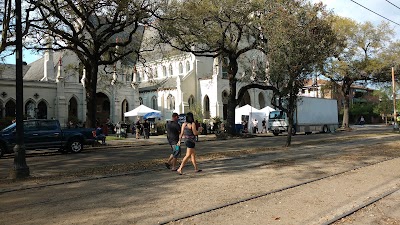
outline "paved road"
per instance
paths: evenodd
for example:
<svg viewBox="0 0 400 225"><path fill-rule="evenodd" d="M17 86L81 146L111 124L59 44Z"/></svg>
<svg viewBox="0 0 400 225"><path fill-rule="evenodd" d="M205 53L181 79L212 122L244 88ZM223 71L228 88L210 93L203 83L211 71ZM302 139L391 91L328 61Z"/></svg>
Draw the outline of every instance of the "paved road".
<svg viewBox="0 0 400 225"><path fill-rule="evenodd" d="M148 160L161 160L166 158L169 153L169 146L167 145L165 136L153 136L148 139L141 139L137 140L131 136L124 140L119 140L107 141L108 145L104 147L97 147L95 148L89 147L84 151L78 154L59 154L54 151L48 155L29 157L26 160L31 172L31 176L38 177L56 175L68 171L76 171L101 166L118 164L131 163ZM197 151L198 156L205 155L217 152L223 152L236 151L249 148L266 147L284 147L286 140L286 136L278 136L276 137L271 134L262 134L254 138L226 140L216 140L214 135L201 135ZM304 141L308 141L329 140L329 139L348 135L345 131L336 133L303 135L297 135L292 138L292 146L296 146ZM0 159L0 180L8 179L9 170L13 165L13 158L10 154L7 158ZM390 127L384 126L355 126L352 134L356 134L360 135L371 130L378 133L390 131ZM38 151L35 153L47 153L50 151Z"/></svg>
<svg viewBox="0 0 400 225"><path fill-rule="evenodd" d="M368 155L362 151L363 147L372 146L374 151L383 151L380 147L397 140L399 135L389 133L390 129L383 126L366 126L348 133L308 135L294 136L293 145L289 150L281 147L268 151L236 156L200 160L200 166L204 169L204 173L198 174L192 173L190 164L184 171L186 175L180 177L162 167L162 160L157 167L117 176L98 176L69 183L61 180L46 186L46 182L33 180L8 184L0 187L0 224L154 224L165 222L191 214L231 203L293 185L322 177L359 166L364 166L384 159L388 157L377 153ZM293 189L216 210L178 221L171 224L320 224L345 209L381 192L399 184L399 164L398 159L345 174L346 175ZM165 159L165 145L154 144L140 147L124 148L106 148L79 154L56 155L30 158L28 162L35 176L55 175L61 171L74 170L79 171L101 165L113 165L128 162L136 162ZM200 156L260 147L283 146L286 137L267 137L221 141L203 141L198 144ZM4 159L8 163L12 163L12 159ZM377 135L386 131L386 135ZM400 201L397 197L391 201Z"/></svg>

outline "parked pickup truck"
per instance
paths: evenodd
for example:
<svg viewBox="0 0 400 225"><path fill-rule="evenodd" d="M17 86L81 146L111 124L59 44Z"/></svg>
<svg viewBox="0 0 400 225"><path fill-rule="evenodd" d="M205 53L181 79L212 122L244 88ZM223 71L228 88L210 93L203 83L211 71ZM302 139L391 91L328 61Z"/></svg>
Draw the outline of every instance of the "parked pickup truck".
<svg viewBox="0 0 400 225"><path fill-rule="evenodd" d="M82 151L85 144L90 144L94 142L93 132L94 128L61 129L60 124L58 120L35 119L33 120L27 120L23 121L24 125L24 143L27 150L40 149L57 149L62 152L66 152L70 151L76 153ZM14 123L0 131L0 157L4 154L9 153L13 153L13 148L16 143L16 124Z"/></svg>

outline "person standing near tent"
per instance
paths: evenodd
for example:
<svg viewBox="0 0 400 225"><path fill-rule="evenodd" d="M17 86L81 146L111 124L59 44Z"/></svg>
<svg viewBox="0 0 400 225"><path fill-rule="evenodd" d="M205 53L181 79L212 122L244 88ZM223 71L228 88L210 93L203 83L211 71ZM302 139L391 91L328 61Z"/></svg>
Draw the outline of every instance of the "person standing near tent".
<svg viewBox="0 0 400 225"><path fill-rule="evenodd" d="M266 119L264 118L262 122L262 129L261 133L266 133Z"/></svg>
<svg viewBox="0 0 400 225"><path fill-rule="evenodd" d="M136 124L135 122L136 132L136 139L140 139L140 135L141 125L140 120L138 117Z"/></svg>
<svg viewBox="0 0 400 225"><path fill-rule="evenodd" d="M149 139L150 125L147 119L146 118L143 124L143 133L144 139Z"/></svg>

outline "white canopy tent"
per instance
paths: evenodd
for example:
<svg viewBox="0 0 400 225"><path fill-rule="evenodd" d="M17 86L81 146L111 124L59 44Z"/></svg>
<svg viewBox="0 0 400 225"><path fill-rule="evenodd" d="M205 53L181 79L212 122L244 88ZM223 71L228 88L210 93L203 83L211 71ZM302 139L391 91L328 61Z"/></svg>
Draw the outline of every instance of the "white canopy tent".
<svg viewBox="0 0 400 225"><path fill-rule="evenodd" d="M265 112L263 112L247 104L247 105L235 109L235 124L241 124L242 122L242 116L249 116L248 121L248 130L250 131L253 126L253 123L252 123L254 119L257 119L258 123L258 131L260 131L262 130L262 126L261 122L265 117Z"/></svg>
<svg viewBox="0 0 400 225"><path fill-rule="evenodd" d="M267 106L259 110L266 113L266 118L268 118L269 114L271 111L275 111L275 109L269 106Z"/></svg>
<svg viewBox="0 0 400 225"><path fill-rule="evenodd" d="M144 105L140 105L140 106L130 111L124 113L124 117L142 116L146 115L146 114L154 112L155 113L161 113L161 111L155 110Z"/></svg>

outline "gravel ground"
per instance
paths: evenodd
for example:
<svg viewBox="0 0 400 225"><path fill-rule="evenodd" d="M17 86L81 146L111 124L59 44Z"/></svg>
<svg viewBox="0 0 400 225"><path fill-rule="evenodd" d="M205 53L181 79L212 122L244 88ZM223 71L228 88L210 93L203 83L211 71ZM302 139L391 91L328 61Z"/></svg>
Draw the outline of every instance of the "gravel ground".
<svg viewBox="0 0 400 225"><path fill-rule="evenodd" d="M56 177L35 178L17 182L1 182L0 224L157 224L161 223L178 224L321 224L348 209L399 185L400 159L394 158L400 156L398 134L388 133L372 134L364 133L333 137L323 141L313 140L294 145L290 148L259 148L203 155L199 156L199 165L204 172L194 173L192 165L188 164L182 177L162 167L163 160L157 159L131 164L85 169L86 173L66 172ZM396 193L387 198L343 220L339 224L399 224L400 216L399 210L400 195ZM280 192L274 191L324 177L347 170L366 165L370 166ZM197 216L181 219L193 213ZM25 190L11 191L25 186ZM383 160L388 160L382 163L373 164ZM34 188L46 184L50 186ZM257 197L248 201L242 200ZM232 206L221 207L228 204Z"/></svg>

